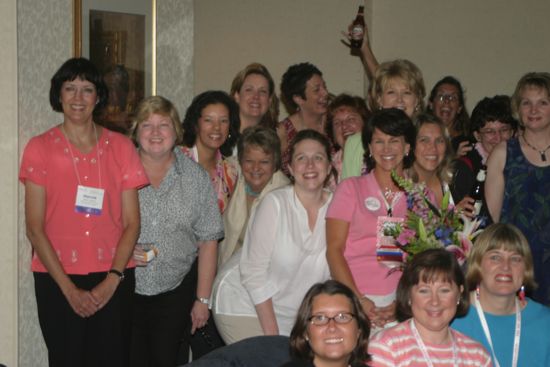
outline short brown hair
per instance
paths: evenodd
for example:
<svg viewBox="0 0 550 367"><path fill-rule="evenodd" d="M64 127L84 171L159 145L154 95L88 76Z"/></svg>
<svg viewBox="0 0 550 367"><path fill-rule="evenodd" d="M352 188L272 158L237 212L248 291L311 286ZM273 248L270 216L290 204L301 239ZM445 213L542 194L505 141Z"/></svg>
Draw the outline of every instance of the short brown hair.
<svg viewBox="0 0 550 367"><path fill-rule="evenodd" d="M489 251L496 249L504 249L504 250L517 253L523 257L525 265L525 270L523 276L523 284L529 292L536 289L537 285L535 281L532 256L529 244L526 238L520 230L515 226L511 224L499 223L495 223L485 228L482 233L478 235L468 257L468 269L466 275L466 280L470 289L475 289L482 279L481 264L483 256Z"/></svg>
<svg viewBox="0 0 550 367"><path fill-rule="evenodd" d="M246 148L252 146L261 148L265 154L271 154L273 157L274 165L276 170L280 168L281 164L281 157L280 140L276 132L269 128L262 126L252 126L243 130L242 134L237 143L238 160L241 165L244 154Z"/></svg>
<svg viewBox="0 0 550 367"><path fill-rule="evenodd" d="M441 248L425 250L414 256L410 263L406 265L398 284L396 299L397 304L396 310L398 320L403 321L413 316L410 303L411 295L411 289L421 281L428 282L442 277L446 281L456 284L458 288L463 287L460 297L460 301L457 307L456 316L462 316L466 314L469 305L468 290L466 286L463 272L454 255L450 252Z"/></svg>
<svg viewBox="0 0 550 367"><path fill-rule="evenodd" d="M137 131L140 124L146 120L153 114L158 114L164 116L169 117L173 125L176 136L175 145L181 145L183 141L183 131L180 122L179 115L176 108L171 101L161 96L150 96L141 101L136 110L136 115L129 133L130 137L136 146L138 145L137 136Z"/></svg>

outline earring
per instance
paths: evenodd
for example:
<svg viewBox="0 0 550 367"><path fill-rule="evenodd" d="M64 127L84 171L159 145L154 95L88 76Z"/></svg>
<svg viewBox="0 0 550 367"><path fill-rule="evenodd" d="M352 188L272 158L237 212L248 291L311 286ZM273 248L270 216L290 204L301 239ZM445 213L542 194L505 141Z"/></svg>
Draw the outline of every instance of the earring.
<svg viewBox="0 0 550 367"><path fill-rule="evenodd" d="M523 284L520 288L518 296L520 300L520 301L524 301L525 299L525 288Z"/></svg>
<svg viewBox="0 0 550 367"><path fill-rule="evenodd" d="M309 338L306 334L305 339L305 340L309 342Z"/></svg>
<svg viewBox="0 0 550 367"><path fill-rule="evenodd" d="M461 299L460 298L458 299L456 304L458 305L456 306L460 305Z"/></svg>
<svg viewBox="0 0 550 367"><path fill-rule="evenodd" d="M478 284L475 291L476 297L479 301L480 295L479 284Z"/></svg>
<svg viewBox="0 0 550 367"><path fill-rule="evenodd" d="M99 99L95 101L97 102L94 104L98 105L99 103Z"/></svg>
<svg viewBox="0 0 550 367"><path fill-rule="evenodd" d="M232 138L231 137L231 134L228 134L228 139Z"/></svg>
<svg viewBox="0 0 550 367"><path fill-rule="evenodd" d="M407 303L409 307L410 306L412 305L412 304L411 300L409 299Z"/></svg>

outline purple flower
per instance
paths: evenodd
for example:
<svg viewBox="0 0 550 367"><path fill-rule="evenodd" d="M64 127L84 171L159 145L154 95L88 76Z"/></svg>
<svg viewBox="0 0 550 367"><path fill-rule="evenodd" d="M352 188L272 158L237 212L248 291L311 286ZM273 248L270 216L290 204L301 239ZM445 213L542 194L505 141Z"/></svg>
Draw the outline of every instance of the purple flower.
<svg viewBox="0 0 550 367"><path fill-rule="evenodd" d="M434 232L434 234L438 240L442 242L445 246L451 245L452 243L452 239L450 238L452 233L452 228L448 227L440 226Z"/></svg>

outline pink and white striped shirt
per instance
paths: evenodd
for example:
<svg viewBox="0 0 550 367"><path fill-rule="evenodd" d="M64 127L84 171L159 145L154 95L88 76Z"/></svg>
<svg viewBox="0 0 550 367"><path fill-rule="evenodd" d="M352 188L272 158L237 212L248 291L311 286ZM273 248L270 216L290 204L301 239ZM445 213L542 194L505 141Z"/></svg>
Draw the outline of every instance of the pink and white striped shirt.
<svg viewBox="0 0 550 367"><path fill-rule="evenodd" d="M417 367L430 366L430 362L425 360L423 353L416 340L412 331L410 321L408 320L390 328L382 330L373 336L369 343L368 350L372 357L370 367ZM453 355L453 347L452 343L440 345L425 343L426 349L431 361L431 365L435 367L474 366L488 367L492 366L491 357L481 344L474 340L455 330L450 329L453 338L456 344L456 361Z"/></svg>

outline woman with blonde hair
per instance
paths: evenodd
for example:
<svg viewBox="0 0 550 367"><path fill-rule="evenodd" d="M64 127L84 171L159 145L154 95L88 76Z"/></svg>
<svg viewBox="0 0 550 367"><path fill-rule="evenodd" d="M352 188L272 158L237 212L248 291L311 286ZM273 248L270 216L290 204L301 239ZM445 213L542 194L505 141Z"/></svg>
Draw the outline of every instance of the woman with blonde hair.
<svg viewBox="0 0 550 367"><path fill-rule="evenodd" d="M518 228L510 224L497 223L489 226L478 236L468 258L468 269L465 277L470 291L470 300L471 306L464 318L458 318L453 322L452 327L481 342L492 354L494 366L550 366L550 309L524 295L536 288L531 250L525 237Z"/></svg>
<svg viewBox="0 0 550 367"><path fill-rule="evenodd" d="M533 72L525 75L519 80L512 98L512 111L517 114L520 128L517 136L502 142L494 148L487 162L487 183L485 194L488 208L493 221L514 224L521 230L528 240L534 260L535 277L539 287L533 294L533 299L546 305L550 305L550 263L548 259L548 252L550 248L550 211L547 206L550 201L550 73L542 72Z"/></svg>
<svg viewBox="0 0 550 367"><path fill-rule="evenodd" d="M139 191L141 222L141 231L133 257L137 262L134 315L133 320L131 361L133 366L176 366L180 341L205 326L209 318L208 303L216 270L217 242L223 235L223 227L214 192L207 173L196 163L186 157L179 146L184 138L176 108L171 102L160 96L152 96L143 100L138 107L131 135L138 148L139 155L151 184ZM144 250L155 251L156 257L148 262ZM199 353L195 350L194 357Z"/></svg>
<svg viewBox="0 0 550 367"><path fill-rule="evenodd" d="M369 90L368 104L371 111L374 111L387 108L397 108L402 110L411 118L423 111L424 107L425 88L422 74L418 67L410 61L398 59L393 61L384 62L377 68ZM362 149L361 134L355 134L347 139L344 152L344 158L342 170L342 179L354 176L359 176L366 173L362 167L364 167L364 150Z"/></svg>

